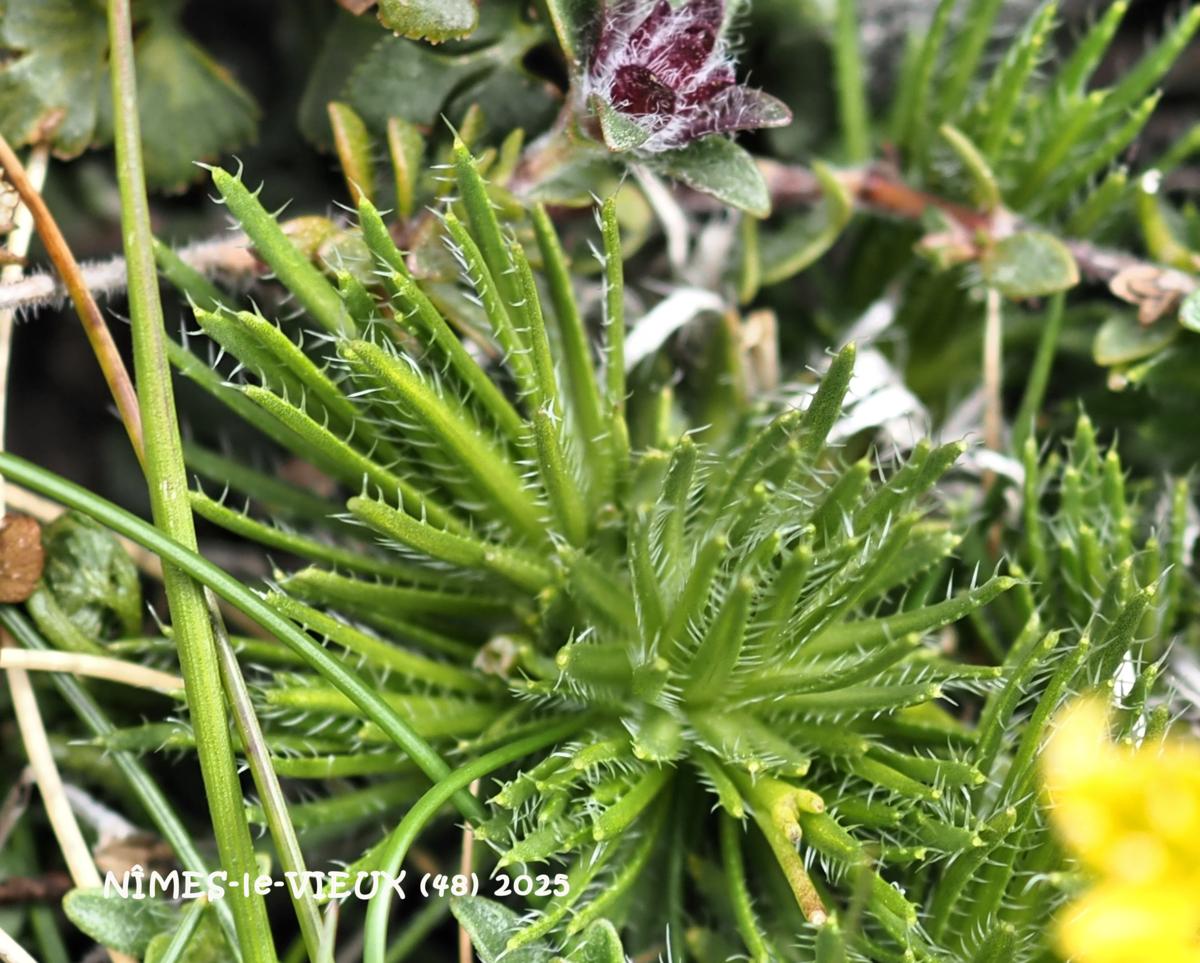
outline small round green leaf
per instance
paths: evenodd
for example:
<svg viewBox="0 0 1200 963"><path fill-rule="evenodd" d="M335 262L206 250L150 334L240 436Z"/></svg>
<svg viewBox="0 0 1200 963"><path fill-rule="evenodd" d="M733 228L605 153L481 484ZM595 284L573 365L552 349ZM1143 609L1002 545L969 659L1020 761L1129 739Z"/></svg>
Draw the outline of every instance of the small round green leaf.
<svg viewBox="0 0 1200 963"><path fill-rule="evenodd" d="M1178 335L1179 329L1166 323L1147 326L1142 325L1129 315L1119 314L1111 317L1102 325L1097 334L1093 346L1093 355L1096 362L1103 366L1126 364L1149 357L1165 349Z"/></svg>
<svg viewBox="0 0 1200 963"><path fill-rule="evenodd" d="M1072 288L1079 283L1079 272L1073 255L1059 239L1043 232L1029 231L1015 234L998 241L982 258L980 264L985 280L1009 298L1020 299L1043 296Z"/></svg>

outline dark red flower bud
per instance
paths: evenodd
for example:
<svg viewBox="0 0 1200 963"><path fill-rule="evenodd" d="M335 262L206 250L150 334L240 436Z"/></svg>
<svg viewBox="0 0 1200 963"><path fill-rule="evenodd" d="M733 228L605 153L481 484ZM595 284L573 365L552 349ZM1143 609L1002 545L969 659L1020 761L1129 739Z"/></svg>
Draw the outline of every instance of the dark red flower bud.
<svg viewBox="0 0 1200 963"><path fill-rule="evenodd" d="M656 0L650 6L640 0L614 0L605 6L598 38L587 71L586 92L642 129L646 136L637 149L653 153L678 148L708 134L787 124L791 119L790 111L778 100L752 88L738 85L725 40L725 0L689 0L676 8L667 0Z"/></svg>

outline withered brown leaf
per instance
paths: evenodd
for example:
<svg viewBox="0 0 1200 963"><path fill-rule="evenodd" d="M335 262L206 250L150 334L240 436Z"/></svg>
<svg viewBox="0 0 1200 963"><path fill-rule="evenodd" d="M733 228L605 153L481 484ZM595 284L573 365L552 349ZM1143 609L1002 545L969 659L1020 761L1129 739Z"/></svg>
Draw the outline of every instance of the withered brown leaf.
<svg viewBox="0 0 1200 963"><path fill-rule="evenodd" d="M1196 281L1183 272L1150 264L1135 264L1120 270L1109 282L1110 289L1114 295L1138 308L1138 321L1144 325L1149 325L1178 307L1184 297L1196 289Z"/></svg>
<svg viewBox="0 0 1200 963"><path fill-rule="evenodd" d="M0 603L10 603L23 602L31 595L41 576L44 563L44 551L42 546L40 525L33 518L8 514L0 522Z"/></svg>

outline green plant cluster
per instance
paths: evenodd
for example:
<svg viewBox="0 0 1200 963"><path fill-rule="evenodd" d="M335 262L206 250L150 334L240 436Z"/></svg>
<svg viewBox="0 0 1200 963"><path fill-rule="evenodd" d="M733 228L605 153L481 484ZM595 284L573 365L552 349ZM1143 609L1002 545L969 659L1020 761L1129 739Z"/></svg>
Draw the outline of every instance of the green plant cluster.
<svg viewBox="0 0 1200 963"><path fill-rule="evenodd" d="M1109 3L1066 55L1055 56L1058 3L1039 3L1011 42L993 40L1001 2L940 0L908 44L885 119L873 124L858 5L848 0L804 11L834 70L832 162L798 170L786 128L757 135L766 163L718 132L652 157L587 89L588 49L613 5L380 1L375 20L340 12L301 104L301 129L335 151L354 209L346 216L281 217L228 168L204 168L265 279L250 300L151 239L131 149L131 103L140 106L148 181L169 189L251 132L254 106L179 33L176 5L135 10L139 35L111 55L131 58L144 90L161 71L220 122L182 138L146 103L94 95L110 54L104 14L83 0L5 6L0 41L25 55L0 67L0 129L33 143L52 121L54 149L68 156L117 132L147 464L157 525L13 455L0 452L0 473L74 509L44 530L45 574L26 602L0 607L0 623L20 646L180 669L187 690L147 696L56 672L53 747L61 763L156 831L186 870L341 862L353 872L397 874L428 834L482 878L561 877L553 892L497 899L490 885L413 909L380 892L361 908L296 895L296 926L250 894L210 904L119 900L77 887L62 904L72 924L102 945L155 962L277 959L273 932L293 937L286 959L324 962L353 939L367 962L450 957L441 927L451 912L484 963L668 961L1044 961L1057 959L1050 920L1087 879L1050 830L1036 764L1057 713L1082 691L1104 691L1127 743L1154 743L1179 715L1171 648L1197 645L1192 491L1158 471L1195 463L1179 424L1195 410L1197 221L1158 187L1197 147L1194 132L1136 175L1123 164L1159 102L1157 87L1200 28L1200 9L1188 10L1108 88L1091 86L1130 5ZM986 402L1014 412L984 462L958 437L887 446L852 417L858 347L844 333L882 306L888 333L870 352L937 421L981 381L979 354L1005 353L1011 382L991 381ZM712 281L727 309L650 349L631 350L647 291L697 286L655 224L713 213L738 237ZM787 384L754 378L742 305L777 311ZM190 516L274 564L266 579L220 568L194 550ZM139 575L112 532L162 557L171 622L147 630ZM164 755L201 763L217 852L162 776ZM166 359L218 423L179 444ZM149 265L187 300L185 336L164 341ZM552 43L567 75L561 90L537 84L528 58ZM0 860L6 871L36 866L36 842L23 825ZM28 913L48 958L69 958L51 913ZM783 15L765 0L722 21L744 15L751 40ZM802 180L810 211L789 210L782 172ZM257 796L243 801L234 764L245 763ZM256 627L230 635L223 621L236 611ZM231 426L248 451L213 444ZM898 164L871 163L885 138ZM1145 438L1120 436L1147 418Z"/></svg>
<svg viewBox="0 0 1200 963"><path fill-rule="evenodd" d="M216 169L213 182L270 267L323 329L308 353L260 314L219 307L198 280L189 291L200 327L243 371L234 383L180 346L175 363L293 453L356 493L342 505L322 501L193 447L193 467L288 522L271 523L197 490L191 506L202 518L314 564L278 577L264 604L320 638L436 749L480 753L541 732L561 732L485 793L492 814L475 832L498 852L497 870L563 861L570 889L523 922L466 900L456 909L485 945L536 958L598 938L589 926L614 921L635 951L660 937L664 918L681 950L712 961L745 951L758 959L802 959L817 944L844 944L854 958L951 958L1011 944L1030 946L1070 879L1047 876L1058 856L1037 800L1033 763L1046 723L1068 695L1132 670L1127 725L1165 724L1143 713L1183 584L1178 517L1159 543L1144 544L1145 526L1127 501L1119 458L1099 453L1090 421L1081 420L1068 460L1040 464L1032 438L1026 444L1025 528L1005 573L954 588L961 530L929 494L962 453L962 444L922 445L888 470L827 447L854 364L853 347L840 352L803 410L754 403L729 420L726 431L691 431L668 394L630 391L623 359L623 270L613 205L601 210L605 338L595 358L555 230L543 210L502 226L469 153L455 153L458 204L442 218L467 284L486 311L502 368L482 367L415 281L372 204L360 201L359 230L376 266L372 292L348 272L328 281L292 244L238 178ZM349 827L417 800L425 783L366 710L275 644L246 640L240 654L262 667L254 692L278 774L297 779L366 780L289 808L296 828ZM152 723L105 734L102 746L123 751L190 745L187 728ZM946 628L969 617L997 660L969 663L946 652ZM365 871L399 866L390 835L353 863ZM112 650L141 655L163 643L125 639ZM979 722L967 726L948 706L978 702ZM384 945L368 939L367 959L383 959ZM853 929L833 920L860 914Z"/></svg>

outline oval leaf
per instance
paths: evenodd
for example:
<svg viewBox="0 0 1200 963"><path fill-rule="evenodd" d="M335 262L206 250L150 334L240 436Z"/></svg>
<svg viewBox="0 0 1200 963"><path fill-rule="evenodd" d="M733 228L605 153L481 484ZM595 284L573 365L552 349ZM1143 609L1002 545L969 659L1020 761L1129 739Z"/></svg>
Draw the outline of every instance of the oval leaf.
<svg viewBox="0 0 1200 963"><path fill-rule="evenodd" d="M221 930L215 919L215 913L210 909L204 910L199 922L178 959L178 963L226 963L230 955ZM159 963L168 947L175 933L175 926L168 930L160 933L150 942L142 963ZM183 912L192 912L194 904L184 904Z"/></svg>
<svg viewBox="0 0 1200 963"><path fill-rule="evenodd" d="M1064 244L1054 236L1040 232L1029 231L1015 234L999 241L982 257L981 266L985 281L1009 298L1020 299L1043 296L1072 288L1080 282L1079 271L1073 256Z"/></svg>
<svg viewBox="0 0 1200 963"><path fill-rule="evenodd" d="M1179 329L1166 324L1147 327L1139 324L1131 317L1124 315L1113 315L1098 330L1093 346L1094 361L1103 366L1126 364L1154 355L1167 347L1177 336Z"/></svg>
<svg viewBox="0 0 1200 963"><path fill-rule="evenodd" d="M550 952L545 946L533 944L511 952L506 952L508 940L521 929L521 919L519 915L507 907L495 901L481 897L465 896L451 901L451 912L469 935L477 953L484 963L543 963L550 959Z"/></svg>
<svg viewBox="0 0 1200 963"><path fill-rule="evenodd" d="M170 21L155 19L140 32L135 48L135 62L139 85L139 112L145 156L146 178L152 186L175 192L206 175L194 162L215 161L224 153L252 142L257 135L258 107L248 93L222 68ZM102 108L107 111L110 102L102 100Z"/></svg>
<svg viewBox="0 0 1200 963"><path fill-rule="evenodd" d="M58 518L42 531L42 542L46 551L42 582L74 625L90 639L134 634L140 626L143 615L140 579L136 567L114 535L86 516L73 511Z"/></svg>
<svg viewBox="0 0 1200 963"><path fill-rule="evenodd" d="M825 254L836 241L852 216L853 201L848 190L832 169L818 161L813 165L824 194L824 203L815 211L786 221L782 228L769 233L764 232L761 242L762 282L766 286L788 279L809 266Z"/></svg>
<svg viewBox="0 0 1200 963"><path fill-rule="evenodd" d="M57 153L67 158L80 154L95 139L99 92L105 89L107 49L106 23L103 6L81 0L9 0L0 16L0 45L6 54L0 73L0 132L17 147L35 142L48 135Z"/></svg>
<svg viewBox="0 0 1200 963"><path fill-rule="evenodd" d="M566 959L571 963L625 963L626 957L620 938L613 924L607 920L602 919L592 924L585 932L580 942L572 949Z"/></svg>
<svg viewBox="0 0 1200 963"><path fill-rule="evenodd" d="M588 0L547 0L546 6L561 48L568 61L572 74L577 74L582 70L587 49L590 47L596 16L594 5Z"/></svg>
<svg viewBox="0 0 1200 963"><path fill-rule="evenodd" d="M472 0L380 0L378 16L381 23L398 34L410 39L421 39L436 43L465 37L472 33L478 24L478 11Z"/></svg>
<svg viewBox="0 0 1200 963"><path fill-rule="evenodd" d="M102 887L74 889L66 894L62 904L65 913L72 923L99 944L138 957L144 956L154 936L177 923L177 911L159 898L134 899L116 895L106 896Z"/></svg>
<svg viewBox="0 0 1200 963"><path fill-rule="evenodd" d="M712 134L681 149L659 153L653 160L654 166L663 173L699 191L709 194L726 203L759 217L766 217L770 212L770 199L766 184L752 156L746 151L724 136Z"/></svg>

